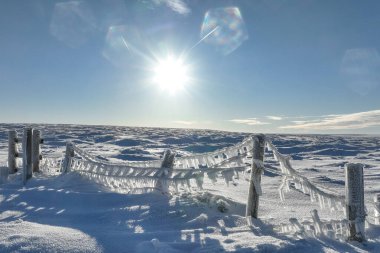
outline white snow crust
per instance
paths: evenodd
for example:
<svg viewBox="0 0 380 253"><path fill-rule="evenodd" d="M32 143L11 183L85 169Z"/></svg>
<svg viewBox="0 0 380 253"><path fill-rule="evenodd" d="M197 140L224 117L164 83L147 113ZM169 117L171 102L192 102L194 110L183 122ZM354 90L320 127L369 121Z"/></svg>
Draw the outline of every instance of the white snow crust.
<svg viewBox="0 0 380 253"><path fill-rule="evenodd" d="M167 195L157 191L130 191L126 193L73 171L65 174L56 171L63 157L66 142L71 141L78 147L95 157L97 162L102 161L109 164L125 164L129 161L149 161L160 159L164 151L169 148L177 153L178 163L183 162L184 167L198 166L197 159L187 160L181 157L223 149L225 153L234 145L242 141L249 134L202 130L63 125L34 125L43 132L44 143L42 147L43 161L43 172L34 174L24 187L21 183L21 174L9 175L6 183L0 184L0 252L182 252L380 252L380 226L375 224L375 211L374 196L380 192L380 137L351 135L268 135L278 152L290 158L290 162L297 176L290 175L273 156L273 147L265 153L265 170L261 180L262 194L259 207L259 218L248 225L245 213L249 183L243 169L239 176L219 173L205 176L200 190L196 181L192 182L189 188L185 185ZM366 242L362 244L350 242L334 237L326 224L337 227L345 217L344 211L338 204L330 203L327 196L321 204L317 197L313 203L309 184L299 182L304 179L319 189L333 196L344 196L344 165L348 162L364 164L365 203L367 210ZM21 136L23 125L0 124L0 166L5 166L7 159L7 130L16 129ZM323 226L319 235L312 234L308 228L315 225L312 218L314 208L317 212ZM227 186L225 177L234 179ZM288 175L284 187L280 187L284 182L284 174Z"/></svg>

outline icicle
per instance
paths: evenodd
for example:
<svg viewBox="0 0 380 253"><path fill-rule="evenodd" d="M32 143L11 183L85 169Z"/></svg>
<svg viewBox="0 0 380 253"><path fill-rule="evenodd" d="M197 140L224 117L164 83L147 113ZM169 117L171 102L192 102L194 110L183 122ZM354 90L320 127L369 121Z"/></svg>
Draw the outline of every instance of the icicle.
<svg viewBox="0 0 380 253"><path fill-rule="evenodd" d="M211 168L215 163L214 159L211 157L207 157L207 164L208 168Z"/></svg>
<svg viewBox="0 0 380 253"><path fill-rule="evenodd" d="M229 182L232 181L233 181L234 172L231 170L224 170L226 171L222 171L221 173L227 185L228 186L229 186Z"/></svg>
<svg viewBox="0 0 380 253"><path fill-rule="evenodd" d="M323 203L322 196L318 193L317 193L319 204L321 209L323 209Z"/></svg>
<svg viewBox="0 0 380 253"><path fill-rule="evenodd" d="M287 183L287 181L286 183L287 179L288 178L284 177L282 178L282 182L278 190L279 192L280 197L281 201L285 201L284 190L284 188Z"/></svg>
<svg viewBox="0 0 380 253"><path fill-rule="evenodd" d="M286 184L285 186L287 187L285 188L288 193L290 190L290 181L287 177Z"/></svg>
<svg viewBox="0 0 380 253"><path fill-rule="evenodd" d="M299 182L295 181L294 185L295 189L300 190L301 188Z"/></svg>
<svg viewBox="0 0 380 253"><path fill-rule="evenodd" d="M217 172L213 171L211 171L207 172L207 174L208 178L213 182L211 183L216 183L217 181Z"/></svg>
<svg viewBox="0 0 380 253"><path fill-rule="evenodd" d="M322 200L323 208L326 208L326 199L322 194Z"/></svg>
<svg viewBox="0 0 380 253"><path fill-rule="evenodd" d="M197 186L199 190L203 190L203 189L204 173L199 173L195 178Z"/></svg>
<svg viewBox="0 0 380 253"><path fill-rule="evenodd" d="M315 202L314 190L313 192L310 188L310 200L312 203Z"/></svg>
<svg viewBox="0 0 380 253"><path fill-rule="evenodd" d="M237 181L238 180L240 179L239 171L238 170L234 170L234 174Z"/></svg>

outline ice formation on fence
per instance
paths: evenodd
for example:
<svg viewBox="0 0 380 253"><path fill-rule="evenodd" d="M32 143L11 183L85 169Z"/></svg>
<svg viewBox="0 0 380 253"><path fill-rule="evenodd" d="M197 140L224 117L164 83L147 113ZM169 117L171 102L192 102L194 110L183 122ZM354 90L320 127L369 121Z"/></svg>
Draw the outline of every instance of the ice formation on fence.
<svg viewBox="0 0 380 253"><path fill-rule="evenodd" d="M375 195L374 200L374 217L375 223L376 225L380 225L380 194L376 194L378 195Z"/></svg>
<svg viewBox="0 0 380 253"><path fill-rule="evenodd" d="M279 232L289 234L287 233L292 233L302 238L307 237L317 237L324 236L328 237L332 239L345 240L349 234L348 233L348 222L346 219L340 220L334 220L322 221L318 224L311 220L305 220L299 221L295 218L289 218L289 224L282 223L276 228Z"/></svg>
<svg viewBox="0 0 380 253"><path fill-rule="evenodd" d="M290 191L290 183L294 183L294 187L298 190L302 191L305 194L309 194L311 202L318 201L321 209L328 208L332 211L341 210L345 211L345 196L326 192L326 191L319 188L313 184L305 177L299 174L292 166L290 162L290 157L282 155L275 146L271 142L267 140L267 145L268 149L272 151L275 159L279 162L281 171L283 177L282 182L279 188L279 192L281 200L285 201L284 190Z"/></svg>
<svg viewBox="0 0 380 253"><path fill-rule="evenodd" d="M252 136L235 145L212 152L211 152L184 157L180 157L175 159L173 168L167 168L163 167L162 160L114 163L108 162L93 156L73 144L74 153L78 156L71 159L70 168L69 170L74 171L99 183L116 190L126 192L134 191L138 189L146 190L155 188L158 184L166 188L170 187L177 191L181 188L190 190L193 184L197 189L202 189L205 174L212 182L216 182L219 178L223 178L227 185L235 179L239 177L239 173L245 172L252 162L252 160L248 160L248 155L252 154L253 142Z"/></svg>
<svg viewBox="0 0 380 253"><path fill-rule="evenodd" d="M63 158L42 158L40 165L40 169L41 171L50 172L60 172L61 170L62 165L63 161Z"/></svg>

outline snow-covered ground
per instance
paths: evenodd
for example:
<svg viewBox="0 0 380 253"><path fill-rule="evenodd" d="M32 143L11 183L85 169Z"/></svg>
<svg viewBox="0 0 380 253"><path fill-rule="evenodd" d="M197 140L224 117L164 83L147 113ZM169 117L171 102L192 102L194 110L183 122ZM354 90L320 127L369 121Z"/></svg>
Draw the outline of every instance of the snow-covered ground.
<svg viewBox="0 0 380 253"><path fill-rule="evenodd" d="M182 192L168 196L156 192L140 194L119 194L88 180L73 172L65 175L38 173L23 188L20 174L11 175L7 183L0 185L0 252L228 252L380 252L380 226L369 225L367 229L367 241L363 244L346 242L325 237L313 237L280 232L278 228L281 223L289 224L289 218L311 219L310 210L317 209L322 220L339 220L345 218L343 213L320 210L318 203L310 203L310 197L294 189L285 193L285 201L281 203L278 191L282 177L273 172L278 171L278 164L267 151L264 162L270 171L265 172L262 179L263 194L260 199L259 219L249 227L244 216L249 184L243 177L228 187L220 180L215 185L206 180L203 191ZM242 141L249 134L201 130L113 127L108 126L40 125L34 127L42 130L45 142L42 147L43 157L61 157L65 149L65 141L72 141L90 153L104 157L111 161L130 160L136 161L158 159L166 148L176 150L179 156L216 150ZM368 211L368 222L373 223L373 196L380 191L380 136L338 135L268 135L281 153L291 155L293 166L304 176L319 186L339 194L344 194L344 163L357 162L365 164L365 200ZM0 124L0 166L7 163L7 130L16 128L21 136L23 125Z"/></svg>

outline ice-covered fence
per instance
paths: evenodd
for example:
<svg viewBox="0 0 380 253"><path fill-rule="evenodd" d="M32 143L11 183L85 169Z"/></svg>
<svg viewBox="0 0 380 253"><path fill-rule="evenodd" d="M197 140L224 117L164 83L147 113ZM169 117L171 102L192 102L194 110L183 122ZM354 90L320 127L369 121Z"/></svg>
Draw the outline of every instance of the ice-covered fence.
<svg viewBox="0 0 380 253"><path fill-rule="evenodd" d="M179 157L175 159L175 167L187 169L188 168L193 168L197 169L206 167L210 169L213 168L217 168L222 166L233 167L238 167L245 166L247 162L250 163L251 161L247 160L247 157L252 154L253 146L253 141L252 137L247 137L241 142L233 146L217 150L213 152L209 152L200 154L190 155L192 156Z"/></svg>
<svg viewBox="0 0 380 253"><path fill-rule="evenodd" d="M380 225L380 193L378 194L376 194L374 198L374 213L375 223L376 225Z"/></svg>
<svg viewBox="0 0 380 253"><path fill-rule="evenodd" d="M213 183L221 176L227 184L239 176L239 173L244 171L250 166L248 155L252 154L253 142L252 136L235 145L212 152L189 156L176 158L173 163L173 168L167 168L168 166L161 160L114 163L105 161L94 156L74 145L69 143L66 150L66 157L63 163L63 172L75 171L97 182L112 188L124 191L133 191L136 189L150 189L159 187L162 191L166 192L169 187L177 191L181 185L183 188L190 189L192 184L201 190L205 174Z"/></svg>
<svg viewBox="0 0 380 253"><path fill-rule="evenodd" d="M365 215L366 217L364 202L364 193L363 170L363 165L359 164L346 164L346 182L345 186L346 196L346 209L347 217L349 221L349 228L350 234L349 239L352 240L361 241L365 240L365 222Z"/></svg>
<svg viewBox="0 0 380 253"><path fill-rule="evenodd" d="M284 190L290 190L290 183L293 182L296 189L300 190L305 194L309 194L311 202L318 201L321 209L328 207L331 211L340 210L344 210L345 204L345 196L327 192L325 190L318 187L312 183L305 177L299 174L292 166L290 162L290 157L285 155L281 154L275 146L268 139L267 143L268 149L272 151L275 159L279 162L282 175L283 175L282 182L279 188L279 192L281 200L285 200Z"/></svg>
<svg viewBox="0 0 380 253"><path fill-rule="evenodd" d="M313 184L305 177L299 174L292 166L290 162L290 157L282 155L271 141L267 141L268 150L272 150L274 157L280 164L281 172L283 176L282 183L279 190L281 200L285 200L284 193L284 187L288 190L290 189L290 182L294 183L295 188L300 190L305 194L309 194L311 201L318 200L321 208L325 208L327 201L327 205L331 211L334 211L340 209L345 212L348 222L349 240L353 240L361 242L365 240L365 233L364 224L366 213L365 214L364 196L363 165L359 164L346 164L345 173L346 178L345 185L345 196L327 192Z"/></svg>
<svg viewBox="0 0 380 253"><path fill-rule="evenodd" d="M335 239L344 240L349 236L349 224L346 219L338 220L321 220L318 215L317 210L311 210L312 220L303 219L302 222L295 218L290 218L288 224L282 223L278 226L276 228L279 232L284 233L292 233L302 238L305 237L315 237L324 236Z"/></svg>
<svg viewBox="0 0 380 253"><path fill-rule="evenodd" d="M17 145L19 142L16 131L12 130L9 131L8 140L8 163L9 173L13 174L17 172L17 158L22 158L23 170L23 180L25 184L26 180L32 177L33 172L38 172L40 168L40 161L42 158L40 150L40 146L43 142L40 130L33 129L29 127L24 129L22 144L22 155L19 153Z"/></svg>
<svg viewBox="0 0 380 253"><path fill-rule="evenodd" d="M289 156L283 156L270 141L260 136L251 136L236 145L211 152L176 158L172 152L167 151L164 156L164 160L143 161L133 162L129 161L118 163L109 162L92 155L71 143L67 144L66 156L62 164L63 172L75 171L82 175L106 186L126 192L143 191L160 188L165 193L170 187L177 191L181 187L190 190L194 184L198 189L202 189L203 181L206 176L213 181L223 178L227 184L239 176L239 172L246 172L251 167L250 187L247 205L247 216L257 217L250 212L258 206L258 197L261 193L260 180L261 174L265 168L263 162L265 141L269 150L273 152L274 158L279 162L283 179L279 189L281 199L285 201L284 189L290 190L290 184L293 183L296 188L309 195L312 202L318 201L322 209L327 207L332 210L345 210L348 220L324 222L320 220L316 212L312 213L313 225L293 219L290 220L292 226L295 230L304 232L313 227L315 235L325 234L335 234L337 238L350 232L350 239L359 240L356 232L362 232L362 219L357 219L365 216L364 212L356 210L364 210L364 204L357 205L354 195L358 193L352 183L362 180L362 176L353 176L354 180L348 180L350 173L351 164L346 166L346 189L350 189L345 196L330 192L312 183L305 177L301 175L292 167ZM256 197L252 197L251 188L256 191ZM354 224L356 237L352 236L352 228ZM364 231L361 238L364 238Z"/></svg>
<svg viewBox="0 0 380 253"><path fill-rule="evenodd" d="M39 166L40 170L41 171L49 173L54 173L61 172L62 166L64 159L65 158L42 158L42 159Z"/></svg>
<svg viewBox="0 0 380 253"><path fill-rule="evenodd" d="M23 164L23 183L25 184L27 180L31 178L33 173L32 166L32 128L26 128L24 129L22 146L23 152L22 158Z"/></svg>
<svg viewBox="0 0 380 253"><path fill-rule="evenodd" d="M120 190L126 192L134 191L138 189L145 189L147 190L156 188L158 182L165 182L165 184L178 190L179 186L183 186L189 189L191 187L190 180L195 180L198 187L202 187L201 177L203 173L199 170L190 170L188 171L173 169L171 175L163 176L167 171L166 168L156 167L149 168L149 167L144 168L128 166L129 165L106 165L98 162L83 160L85 159L72 158L70 171L75 171L86 177L113 189Z"/></svg>
<svg viewBox="0 0 380 253"><path fill-rule="evenodd" d="M253 138L253 149L251 171L250 178L250 182L248 194L248 199L246 207L246 217L251 217L257 219L258 217L259 196L263 195L262 194L261 183L261 176L264 171L264 163L265 141L265 135L258 135ZM248 220L250 224L250 220L248 219Z"/></svg>
<svg viewBox="0 0 380 253"><path fill-rule="evenodd" d="M248 137L241 142L237 144L230 147L223 148L216 151L175 158L174 167L180 169L188 169L192 168L197 169L206 168L210 169L213 168L217 168L222 166L227 167L238 167L245 166L248 161L246 157L252 154L253 142L252 137ZM75 153L87 160L91 161L98 162L109 165L119 165L121 164L136 167L160 167L162 160L138 161L126 161L115 163L109 162L104 159L100 159L94 156L74 145L74 149Z"/></svg>
<svg viewBox="0 0 380 253"><path fill-rule="evenodd" d="M17 144L19 141L18 137L17 136L17 132L14 130L10 130L8 134L8 161L9 173L13 174L13 173L17 172L17 159L19 156L19 154Z"/></svg>

